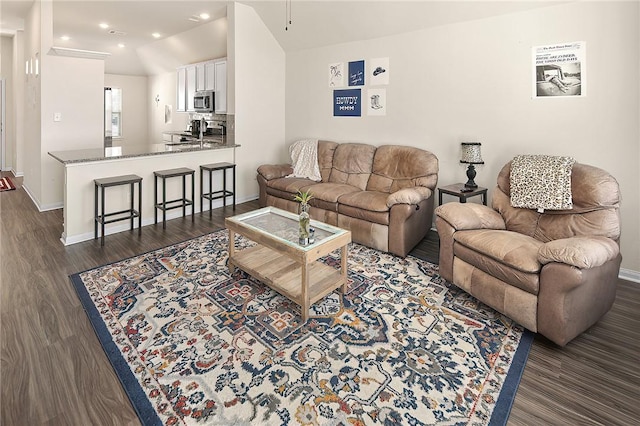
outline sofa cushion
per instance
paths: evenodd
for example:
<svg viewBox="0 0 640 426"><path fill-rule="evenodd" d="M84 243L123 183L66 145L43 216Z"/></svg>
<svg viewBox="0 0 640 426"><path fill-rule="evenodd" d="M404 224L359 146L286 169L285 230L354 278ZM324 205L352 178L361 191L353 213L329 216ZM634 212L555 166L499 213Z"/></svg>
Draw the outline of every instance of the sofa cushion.
<svg viewBox="0 0 640 426"><path fill-rule="evenodd" d="M371 191L360 191L342 195L338 200L338 212L347 216L385 225L389 225L389 208L387 205L387 199L389 194L383 192Z"/></svg>
<svg viewBox="0 0 640 426"><path fill-rule="evenodd" d="M279 178L267 182L266 192L271 195L278 196L289 200L293 200L293 198L299 191L316 183L310 179L302 178Z"/></svg>
<svg viewBox="0 0 640 426"><path fill-rule="evenodd" d="M373 160L376 151L376 147L371 145L355 143L346 143L338 145L334 153L332 170L329 179L330 183L347 184L358 188L365 191L372 170Z"/></svg>
<svg viewBox="0 0 640 426"><path fill-rule="evenodd" d="M319 167L322 179L322 182L328 182L332 170L334 153L338 143L330 141L320 140L318 142L318 150L317 154Z"/></svg>
<svg viewBox="0 0 640 426"><path fill-rule="evenodd" d="M355 192L360 192L359 188L347 184L333 183L314 183L314 184L303 188L303 190L309 191L313 196L310 202L312 206L336 212L338 211L338 199L343 195Z"/></svg>
<svg viewBox="0 0 640 426"><path fill-rule="evenodd" d="M366 190L392 193L407 187L424 186L433 189L437 182L438 160L431 152L414 147L391 145L384 145L376 149L372 167L372 173L367 185Z"/></svg>
<svg viewBox="0 0 640 426"><path fill-rule="evenodd" d="M511 231L480 229L482 230L471 230L459 231L454 234L454 254L466 262L501 280L536 295L539 288L539 274L542 266L538 260L538 250L544 244L533 238Z"/></svg>

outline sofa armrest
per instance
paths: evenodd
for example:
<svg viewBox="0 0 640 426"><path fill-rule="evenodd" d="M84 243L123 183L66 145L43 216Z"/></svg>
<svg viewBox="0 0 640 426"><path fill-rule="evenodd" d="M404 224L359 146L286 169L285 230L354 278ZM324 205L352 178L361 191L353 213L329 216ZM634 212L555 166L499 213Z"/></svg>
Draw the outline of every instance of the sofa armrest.
<svg viewBox="0 0 640 426"><path fill-rule="evenodd" d="M266 181L284 177L289 175L293 173L293 167L289 164L279 164L277 165L262 165L258 167L257 171Z"/></svg>
<svg viewBox="0 0 640 426"><path fill-rule="evenodd" d="M448 203L440 206L435 209L435 215L448 223L457 231L461 230L482 229L487 229L504 230L506 227L504 220L498 212L487 206L474 203Z"/></svg>
<svg viewBox="0 0 640 426"><path fill-rule="evenodd" d="M538 250L538 261L543 265L548 263L555 262L571 265L581 269L589 269L603 265L607 262L616 258L619 253L619 247L616 242L606 237L598 236L592 237L574 237L555 240L546 243Z"/></svg>
<svg viewBox="0 0 640 426"><path fill-rule="evenodd" d="M397 204L405 204L416 205L432 196L434 192L430 189L425 187L417 186L413 187L404 188L395 192L390 194L387 199L387 207L391 208L393 206Z"/></svg>

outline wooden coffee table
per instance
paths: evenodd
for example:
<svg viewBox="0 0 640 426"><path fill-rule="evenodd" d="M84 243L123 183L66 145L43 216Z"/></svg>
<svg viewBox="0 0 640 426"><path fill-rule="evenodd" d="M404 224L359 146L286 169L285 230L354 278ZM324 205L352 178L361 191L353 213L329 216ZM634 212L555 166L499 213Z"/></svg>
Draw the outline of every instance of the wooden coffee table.
<svg viewBox="0 0 640 426"><path fill-rule="evenodd" d="M272 207L268 207L225 219L225 224L229 232L229 270L233 273L236 266L301 306L302 319L307 321L310 306L334 290L340 288L345 294L347 286L347 247L351 240L351 232L311 219L311 225L315 230L315 242L304 246L298 244L298 215ZM341 266L340 271L317 260L337 249L341 250ZM256 242L256 246L236 252L235 247L235 237L236 233Z"/></svg>

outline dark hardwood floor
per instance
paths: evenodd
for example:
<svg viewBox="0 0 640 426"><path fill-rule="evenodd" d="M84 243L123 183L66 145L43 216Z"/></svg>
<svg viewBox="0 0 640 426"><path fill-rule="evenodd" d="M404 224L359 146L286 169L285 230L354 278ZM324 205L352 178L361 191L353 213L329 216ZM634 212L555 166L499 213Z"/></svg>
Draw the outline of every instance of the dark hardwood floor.
<svg viewBox="0 0 640 426"><path fill-rule="evenodd" d="M13 179L19 189L0 193L0 376L0 425L138 425L139 421L96 337L68 278L70 274L188 239L223 227L224 217L258 208L256 201L238 205L235 212L230 208L216 210L211 220L208 215L196 215L195 224L189 218L169 220L165 231L161 225L143 227L142 236L128 232L107 236L104 248L96 240L64 247L59 239L62 232L62 210L39 213L21 186L22 179ZM640 285L620 280L616 302L611 312L595 326L564 348L559 348L540 336L535 339L509 420L510 425L574 424L587 425L624 425L640 423ZM413 251L415 255L437 262L437 235L433 232Z"/></svg>

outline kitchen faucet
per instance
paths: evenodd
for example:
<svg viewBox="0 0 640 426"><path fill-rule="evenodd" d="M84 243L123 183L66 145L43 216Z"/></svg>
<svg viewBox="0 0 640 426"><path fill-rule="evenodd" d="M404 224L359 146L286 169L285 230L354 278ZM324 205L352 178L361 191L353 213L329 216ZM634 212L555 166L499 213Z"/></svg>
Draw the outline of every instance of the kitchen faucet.
<svg viewBox="0 0 640 426"><path fill-rule="evenodd" d="M203 137L204 129L206 125L206 122L204 117L202 117L200 121L199 136L200 146L202 149L203 145Z"/></svg>

